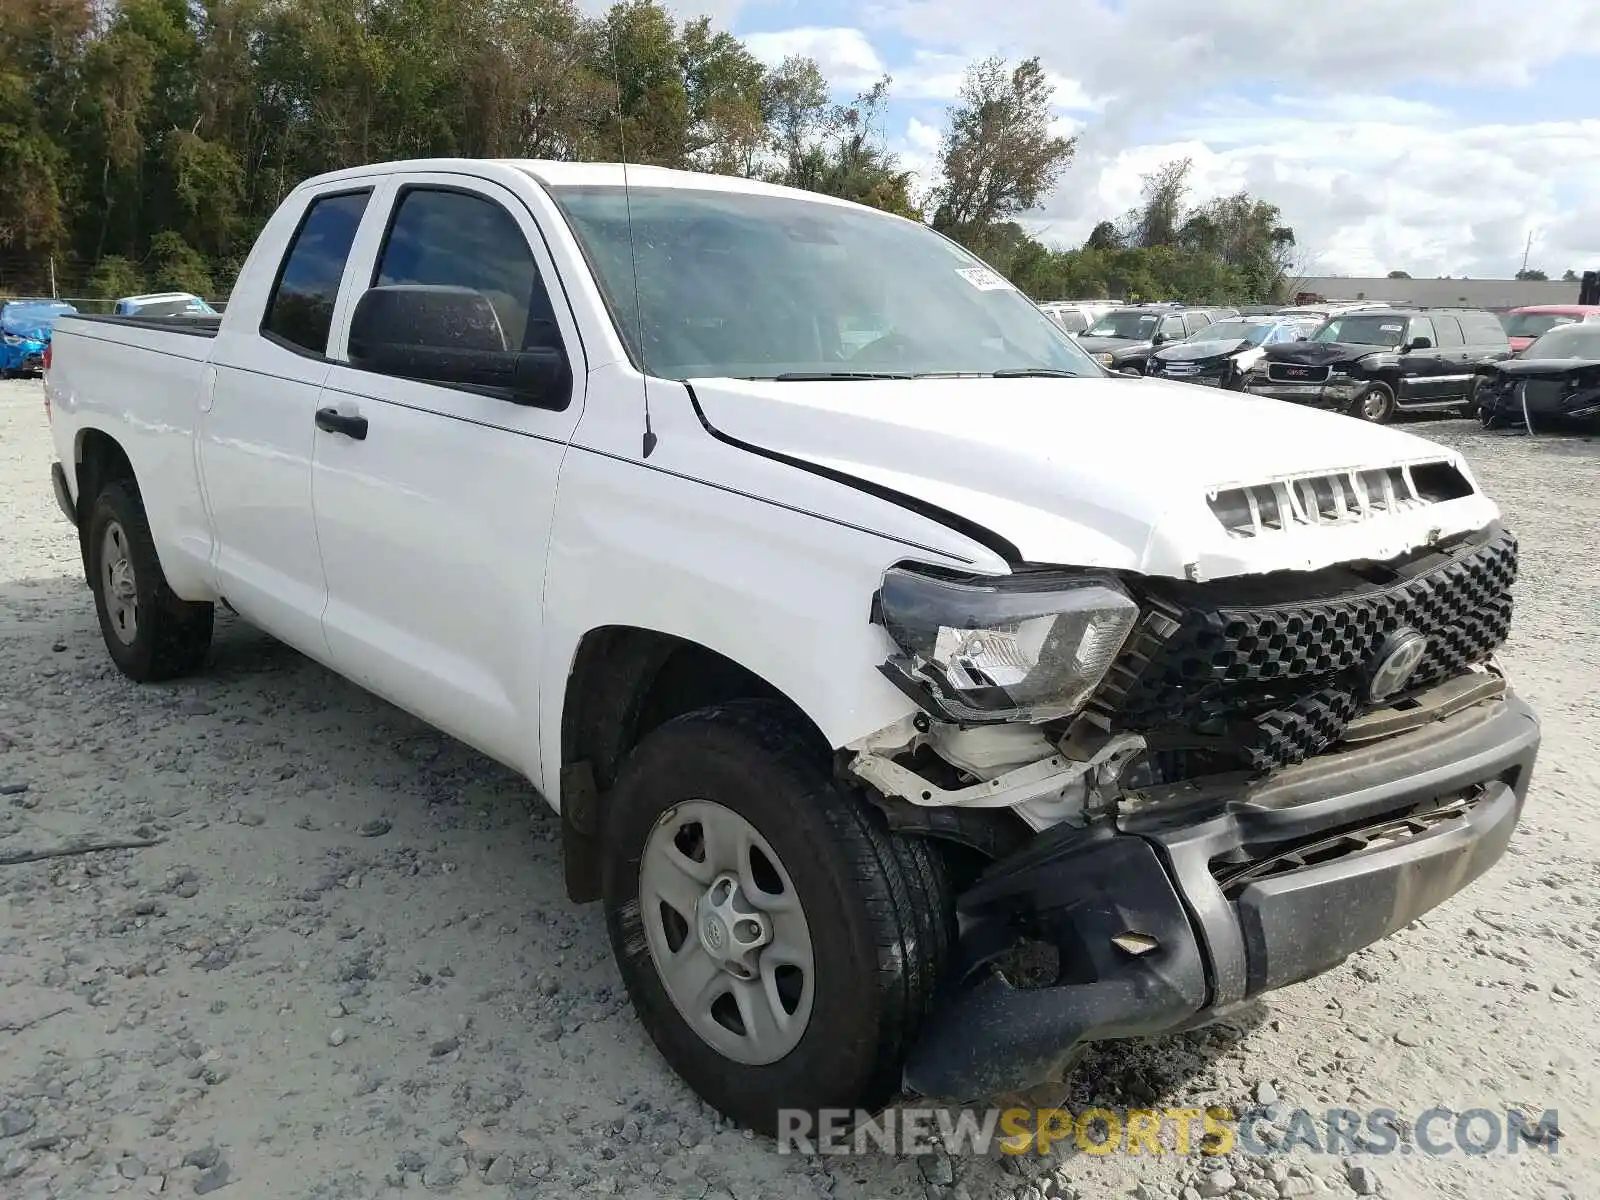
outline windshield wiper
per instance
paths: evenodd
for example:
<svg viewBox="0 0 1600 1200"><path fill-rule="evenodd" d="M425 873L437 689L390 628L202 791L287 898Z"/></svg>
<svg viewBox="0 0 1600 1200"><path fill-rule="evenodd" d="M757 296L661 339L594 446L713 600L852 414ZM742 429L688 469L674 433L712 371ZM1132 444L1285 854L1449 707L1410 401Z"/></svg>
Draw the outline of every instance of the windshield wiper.
<svg viewBox="0 0 1600 1200"><path fill-rule="evenodd" d="M791 372L781 373L769 378L781 382L842 381L895 379L906 380L916 378L914 374L898 372L843 371L835 372Z"/></svg>
<svg viewBox="0 0 1600 1200"><path fill-rule="evenodd" d="M1027 368L1011 368L999 369L992 372L992 377L999 379L1014 378L1081 378L1077 374L1063 370L1039 367L1029 367Z"/></svg>

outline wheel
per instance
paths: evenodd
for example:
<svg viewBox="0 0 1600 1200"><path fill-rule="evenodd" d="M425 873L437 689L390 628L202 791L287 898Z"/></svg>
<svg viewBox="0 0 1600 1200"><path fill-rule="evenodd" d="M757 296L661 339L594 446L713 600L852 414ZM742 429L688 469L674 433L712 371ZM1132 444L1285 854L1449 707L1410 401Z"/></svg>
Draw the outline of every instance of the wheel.
<svg viewBox="0 0 1600 1200"><path fill-rule="evenodd" d="M1388 423L1393 417L1395 410L1395 397L1389 386L1380 382L1372 382L1355 400L1351 409L1351 415L1363 420L1377 424Z"/></svg>
<svg viewBox="0 0 1600 1200"><path fill-rule="evenodd" d="M697 711L664 724L646 737L626 762L608 802L602 889L612 947L637 1015L663 1057L706 1102L740 1125L772 1135L781 1109L879 1108L898 1092L904 1059L930 1007L951 945L954 916L943 861L928 843L890 833L877 812L833 778L828 754L801 733L782 707L766 702L738 702Z"/></svg>
<svg viewBox="0 0 1600 1200"><path fill-rule="evenodd" d="M1486 430L1492 430L1500 427L1505 423L1495 406L1484 404L1480 402L1476 410L1476 415L1482 428Z"/></svg>
<svg viewBox="0 0 1600 1200"><path fill-rule="evenodd" d="M171 592L161 568L138 491L131 481L111 480L101 489L89 511L86 529L87 564L99 622L108 651L121 672L139 683L175 678L193 671L204 659L211 642L215 613L212 604L183 602Z"/></svg>
<svg viewBox="0 0 1600 1200"><path fill-rule="evenodd" d="M1483 381L1482 377L1475 377L1469 384L1468 391L1460 410L1460 415L1469 418L1473 418L1479 415L1481 404L1480 398Z"/></svg>

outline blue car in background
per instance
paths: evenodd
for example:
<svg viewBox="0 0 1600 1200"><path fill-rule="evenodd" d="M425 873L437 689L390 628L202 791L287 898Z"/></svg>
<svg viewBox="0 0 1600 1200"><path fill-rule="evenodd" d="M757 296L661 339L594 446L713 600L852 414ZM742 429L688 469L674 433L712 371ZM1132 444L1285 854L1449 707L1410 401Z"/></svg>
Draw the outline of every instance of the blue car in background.
<svg viewBox="0 0 1600 1200"><path fill-rule="evenodd" d="M52 300L21 300L9 302L0 307L0 378L8 378L15 374L42 371L45 352L58 317L76 314L78 310L70 304Z"/></svg>

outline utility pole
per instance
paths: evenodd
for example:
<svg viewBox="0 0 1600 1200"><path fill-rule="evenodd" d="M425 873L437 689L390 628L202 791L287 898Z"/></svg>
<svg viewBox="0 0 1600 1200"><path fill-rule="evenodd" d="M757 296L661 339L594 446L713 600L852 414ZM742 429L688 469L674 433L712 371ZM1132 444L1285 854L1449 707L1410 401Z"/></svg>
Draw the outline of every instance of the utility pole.
<svg viewBox="0 0 1600 1200"><path fill-rule="evenodd" d="M1531 245L1535 234L1534 230L1530 229L1526 240L1524 257L1522 261L1521 273L1525 273L1528 268L1528 264L1531 252Z"/></svg>
<svg viewBox="0 0 1600 1200"><path fill-rule="evenodd" d="M51 295L51 299L58 299L58 295L53 254L49 259L49 271Z"/></svg>

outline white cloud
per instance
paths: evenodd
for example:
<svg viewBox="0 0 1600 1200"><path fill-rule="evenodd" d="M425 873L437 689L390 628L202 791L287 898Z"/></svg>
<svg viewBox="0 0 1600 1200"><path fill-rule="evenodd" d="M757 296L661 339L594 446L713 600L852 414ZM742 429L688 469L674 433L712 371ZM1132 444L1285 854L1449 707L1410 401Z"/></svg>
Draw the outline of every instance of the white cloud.
<svg viewBox="0 0 1600 1200"><path fill-rule="evenodd" d="M885 65L864 33L860 29L841 27L804 27L789 30L748 34L743 39L750 52L768 65L776 65L788 57L798 55L814 59L824 75L837 90L855 91L869 87L886 73Z"/></svg>
<svg viewBox="0 0 1600 1200"><path fill-rule="evenodd" d="M1402 268L1414 275L1465 274L1483 277L1508 275L1518 267L1529 231L1537 231L1530 262L1554 275L1600 262L1600 219L1566 211L1557 192L1557 181L1583 195L1600 195L1600 120L1454 127L1445 134L1431 125L1247 115L1200 117L1185 140L1131 147L1074 166L1043 215L1040 232L1069 245L1081 241L1096 220L1122 213L1138 199L1142 174L1174 158L1191 157L1194 201L1246 189L1278 205L1298 235L1304 274L1380 274Z"/></svg>

